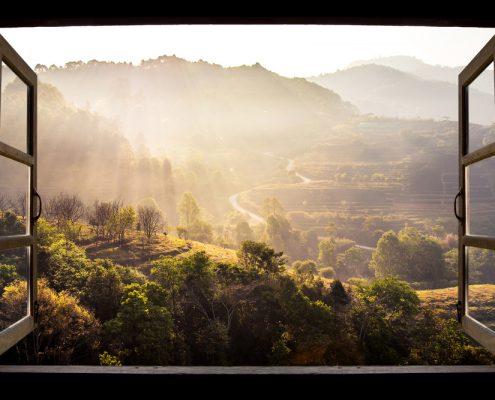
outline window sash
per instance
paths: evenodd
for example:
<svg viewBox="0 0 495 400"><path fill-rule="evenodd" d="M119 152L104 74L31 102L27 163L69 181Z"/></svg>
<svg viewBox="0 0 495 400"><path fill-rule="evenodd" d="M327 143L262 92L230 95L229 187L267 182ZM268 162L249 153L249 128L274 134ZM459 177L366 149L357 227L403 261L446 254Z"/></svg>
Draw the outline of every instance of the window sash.
<svg viewBox="0 0 495 400"><path fill-rule="evenodd" d="M469 97L468 86L495 60L495 37L494 35L459 75L458 81L459 101L459 184L460 191L459 206L461 213L458 229L459 245L458 250L458 316L463 328L466 333L490 351L495 354L495 333L477 320L468 315L468 280L469 272L467 263L466 246L495 250L495 237L472 235L466 233L469 204L466 198L467 179L466 167L474 164L494 155L495 155L495 142L469 153Z"/></svg>
<svg viewBox="0 0 495 400"><path fill-rule="evenodd" d="M28 302L27 315L7 328L0 332L0 354L6 351L34 329L36 322L37 296L37 268L36 227L34 217L36 210L34 198L36 191L37 173L37 77L35 73L0 34L0 63L6 64L26 85L28 89L27 96L27 152L21 151L7 144L0 141L0 157L5 157L30 167L29 192L29 207L26 218L29 219L29 230L27 234L9 236L0 238L0 250L14 249L29 246ZM0 69L0 88L1 86L2 73ZM0 95L0 109L2 107Z"/></svg>

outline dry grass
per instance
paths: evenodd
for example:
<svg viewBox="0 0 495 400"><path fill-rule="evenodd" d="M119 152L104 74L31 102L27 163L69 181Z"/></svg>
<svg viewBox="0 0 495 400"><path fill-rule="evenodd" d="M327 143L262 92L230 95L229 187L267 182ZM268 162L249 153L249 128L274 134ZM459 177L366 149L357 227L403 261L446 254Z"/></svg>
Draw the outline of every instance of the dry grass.
<svg viewBox="0 0 495 400"><path fill-rule="evenodd" d="M493 329L495 328L495 285L491 284L483 284L481 285L471 285L469 288L469 311L470 315ZM423 304L428 306L443 316L450 318L456 318L457 287L451 287L451 288L417 291L419 297Z"/></svg>
<svg viewBox="0 0 495 400"><path fill-rule="evenodd" d="M219 262L237 262L236 252L233 250L189 240L184 240L177 237L160 233L153 238L151 243L148 244L143 234L139 232L130 232L123 243L104 241L97 241L93 238L85 237L80 244L85 250L88 257L92 259L101 258L108 258L119 264L128 266L141 267L145 272L149 267L151 262L158 259L163 256L170 256L187 257L199 251L204 251L210 256L212 260Z"/></svg>

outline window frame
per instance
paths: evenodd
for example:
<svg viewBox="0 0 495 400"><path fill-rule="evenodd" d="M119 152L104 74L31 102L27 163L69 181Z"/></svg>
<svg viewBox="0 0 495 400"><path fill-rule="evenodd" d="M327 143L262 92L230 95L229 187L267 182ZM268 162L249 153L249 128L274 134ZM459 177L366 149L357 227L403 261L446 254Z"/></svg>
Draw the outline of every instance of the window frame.
<svg viewBox="0 0 495 400"><path fill-rule="evenodd" d="M13 346L27 335L34 329L36 324L38 304L37 297L37 242L36 221L41 210L41 202L37 208L33 197L40 199L36 190L37 178L37 75L0 34L0 64L5 63L27 87L27 153L0 141L0 156L29 167L29 206L26 211L26 221L29 225L29 229L25 234L0 237L0 251L28 247L29 251L28 296L27 315L0 332L0 355ZM0 68L0 87L2 79L2 72ZM0 95L0 110L2 105Z"/></svg>
<svg viewBox="0 0 495 400"><path fill-rule="evenodd" d="M455 200L459 199L459 208L461 215L457 216L459 221L458 228L458 301L457 306L459 322L466 333L491 352L495 354L495 332L469 315L468 310L469 270L467 254L467 247L495 250L495 237L490 236L472 235L467 233L467 219L469 207L469 201L466 195L466 191L468 184L468 177L466 173L466 168L495 155L495 143L490 143L469 153L469 86L489 65L495 61L495 35L488 42L461 72L458 78L459 102L459 159L458 163L459 173L459 193ZM495 83L495 69L493 73ZM457 204L453 204L456 209Z"/></svg>

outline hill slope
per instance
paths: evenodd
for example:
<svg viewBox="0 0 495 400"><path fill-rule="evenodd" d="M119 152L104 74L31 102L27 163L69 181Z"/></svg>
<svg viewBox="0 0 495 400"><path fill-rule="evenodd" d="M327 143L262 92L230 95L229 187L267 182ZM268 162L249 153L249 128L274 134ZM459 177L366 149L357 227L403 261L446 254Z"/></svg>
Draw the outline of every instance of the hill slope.
<svg viewBox="0 0 495 400"><path fill-rule="evenodd" d="M447 118L457 121L457 87L454 83L422 79L415 75L386 66L373 64L368 64L353 67L333 73L307 78L318 84L333 90L342 95L342 97L356 105L361 112L385 116L405 118L427 118L442 119ZM494 123L493 110L493 98L490 94L473 89L470 93L471 109L471 122L486 124Z"/></svg>
<svg viewBox="0 0 495 400"><path fill-rule="evenodd" d="M356 110L352 105L344 103L336 93L300 78L288 79L267 70L259 64L230 68L204 62L191 62L172 56L162 56L157 59L145 61L136 66L124 63L119 64L95 61L87 63L78 62L68 63L64 68L38 66L37 71L41 80L56 85L68 100L81 107L86 107L118 122L123 132L134 144L147 146L154 152L176 150L183 146L207 149L232 146L255 147L261 138L265 147L271 143L281 145L292 139L296 140L301 134L314 135L329 127L350 117Z"/></svg>
<svg viewBox="0 0 495 400"><path fill-rule="evenodd" d="M493 329L495 329L495 285L491 284L485 284L481 285L472 285L469 287L470 295L470 314L477 319ZM456 310L455 305L457 302L457 287L443 289L427 290L417 291L418 295L422 302L438 312L442 315L448 318L456 318Z"/></svg>
<svg viewBox="0 0 495 400"><path fill-rule="evenodd" d="M358 60L350 64L349 67L372 64L387 66L404 72L413 74L420 78L427 80L436 80L451 83L457 85L458 76L463 68L462 66L452 67L428 64L417 58L409 56L402 56L381 57L368 60ZM473 87L478 90L489 93L493 93L493 74L483 74L473 83Z"/></svg>

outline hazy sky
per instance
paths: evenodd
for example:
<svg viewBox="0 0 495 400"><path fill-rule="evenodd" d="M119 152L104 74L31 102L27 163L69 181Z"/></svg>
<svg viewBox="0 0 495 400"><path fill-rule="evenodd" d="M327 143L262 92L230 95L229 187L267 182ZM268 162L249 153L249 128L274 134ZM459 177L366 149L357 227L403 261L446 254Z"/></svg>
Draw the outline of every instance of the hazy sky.
<svg viewBox="0 0 495 400"><path fill-rule="evenodd" d="M393 55L409 55L417 57L428 63L452 66L465 65L495 33L495 29L469 28L332 26L311 25L241 26L182 25L176 26L87 27L0 29L0 33L11 43L33 68L37 63L62 65L69 61L79 60L86 61L93 59L119 61L131 61L136 64L143 59L155 58L161 55L176 55L191 61L201 59L227 66L260 63L268 69L286 76L308 76L344 68L352 61Z"/></svg>

